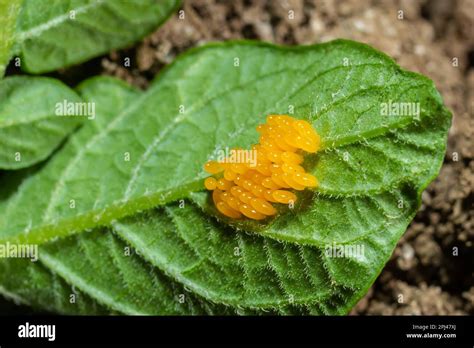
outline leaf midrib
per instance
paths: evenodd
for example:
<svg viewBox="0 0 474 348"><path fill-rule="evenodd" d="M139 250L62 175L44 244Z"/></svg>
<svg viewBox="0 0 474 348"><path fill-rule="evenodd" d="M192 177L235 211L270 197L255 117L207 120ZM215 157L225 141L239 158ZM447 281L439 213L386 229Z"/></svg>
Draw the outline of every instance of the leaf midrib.
<svg viewBox="0 0 474 348"><path fill-rule="evenodd" d="M20 44L26 40L40 35L44 32L59 26L65 22L70 18L70 13L66 13L55 17L41 24L31 28L25 31L21 31L16 35L17 39L17 44ZM96 7L106 3L106 0L97 0L93 2L70 10L68 11L75 11L76 15L85 13L90 10L92 10Z"/></svg>
<svg viewBox="0 0 474 348"><path fill-rule="evenodd" d="M55 186L51 192L47 207L44 212L42 222L43 223L50 218L52 207L57 203L57 196L61 187L65 185L64 180L70 172L91 147L95 145L98 141L104 137L125 117L131 112L137 109L142 103L145 100L152 95L148 93L144 93L135 102L125 109L118 115L104 128L97 133L83 146L80 149L68 163L62 171Z"/></svg>

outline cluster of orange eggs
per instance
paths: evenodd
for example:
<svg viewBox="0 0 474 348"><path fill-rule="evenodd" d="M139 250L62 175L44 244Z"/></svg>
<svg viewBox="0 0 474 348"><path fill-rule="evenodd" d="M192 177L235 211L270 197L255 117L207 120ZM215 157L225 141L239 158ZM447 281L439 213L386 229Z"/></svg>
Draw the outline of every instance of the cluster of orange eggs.
<svg viewBox="0 0 474 348"><path fill-rule="evenodd" d="M213 191L212 197L216 208L227 217L238 219L243 215L251 219L260 220L276 214L276 210L271 203L292 204L297 200L296 194L286 189L303 190L307 187L315 187L319 184L315 176L305 172L304 168L300 165L303 161L302 151L314 154L320 147L320 137L308 122L296 119L286 115L271 115L267 117L267 124L258 125L257 130L260 134L259 144L252 146L253 153L256 160L236 163L227 159L222 161L209 161L204 165L204 169L213 176L206 178L204 183L206 188Z"/></svg>

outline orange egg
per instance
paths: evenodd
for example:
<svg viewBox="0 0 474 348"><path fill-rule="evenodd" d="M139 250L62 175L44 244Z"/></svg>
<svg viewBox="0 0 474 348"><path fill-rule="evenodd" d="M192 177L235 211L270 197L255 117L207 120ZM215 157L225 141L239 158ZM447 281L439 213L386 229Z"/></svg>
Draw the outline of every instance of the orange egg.
<svg viewBox="0 0 474 348"><path fill-rule="evenodd" d="M251 191L254 185L254 183L250 180L244 180L243 183L243 188L247 190L247 191Z"/></svg>
<svg viewBox="0 0 474 348"><path fill-rule="evenodd" d="M281 175L277 173L273 173L275 174L272 174L271 179L274 183L280 187L287 188L291 187L279 176Z"/></svg>
<svg viewBox="0 0 474 348"><path fill-rule="evenodd" d="M261 163L258 163L256 167L256 170L260 173L266 176L271 175L271 172L269 168L269 165ZM271 163L270 161L269 163Z"/></svg>
<svg viewBox="0 0 474 348"><path fill-rule="evenodd" d="M230 195L223 197L223 194L222 196L223 200L233 209L237 211L239 211L240 204L240 200L232 195Z"/></svg>
<svg viewBox="0 0 474 348"><path fill-rule="evenodd" d="M292 177L293 180L302 185L308 187L314 187L318 186L318 182L315 176L312 175L308 173L294 173Z"/></svg>
<svg viewBox="0 0 474 348"><path fill-rule="evenodd" d="M292 146L296 147L294 148L302 149L302 147L301 146L304 141L303 137L299 134L295 132L288 132L290 133L286 133L284 136L285 141Z"/></svg>
<svg viewBox="0 0 474 348"><path fill-rule="evenodd" d="M257 172L253 172L255 173L252 173L251 178L252 181L257 184L260 184L266 176L263 175Z"/></svg>
<svg viewBox="0 0 474 348"><path fill-rule="evenodd" d="M213 201L215 205L219 202L221 201L221 199L220 194L223 192L217 189L213 191L212 195Z"/></svg>
<svg viewBox="0 0 474 348"><path fill-rule="evenodd" d="M256 197L264 198L264 192L266 189L265 187L255 184L251 191Z"/></svg>
<svg viewBox="0 0 474 348"><path fill-rule="evenodd" d="M240 212L249 218L256 220L261 220L265 218L267 216L265 215L260 213L255 210L251 205L247 204L242 204L240 207Z"/></svg>
<svg viewBox="0 0 474 348"><path fill-rule="evenodd" d="M300 184L294 180L291 174L286 172L282 174L281 177L289 186L290 187L296 190L298 190L300 191L305 189L305 186Z"/></svg>
<svg viewBox="0 0 474 348"><path fill-rule="evenodd" d="M299 164L303 162L303 158L302 156L292 152L283 152L281 155L281 159L284 163L293 164Z"/></svg>
<svg viewBox="0 0 474 348"><path fill-rule="evenodd" d="M229 190L233 185L234 184L230 181L220 178L217 182L217 186L220 190L224 191L225 190Z"/></svg>
<svg viewBox="0 0 474 348"><path fill-rule="evenodd" d="M246 166L240 163L231 163L230 166L230 170L231 168L233 172L240 174L244 174L248 169Z"/></svg>
<svg viewBox="0 0 474 348"><path fill-rule="evenodd" d="M283 162L282 161L281 156L283 152L278 150L267 150L265 153L267 159L272 162L277 163Z"/></svg>
<svg viewBox="0 0 474 348"><path fill-rule="evenodd" d="M262 182L262 186L269 189L277 189L281 187L282 187L273 181L271 177L266 177Z"/></svg>
<svg viewBox="0 0 474 348"><path fill-rule="evenodd" d="M204 166L204 170L209 173L212 174L216 174L221 172L225 169L224 168L221 164L216 161L208 161Z"/></svg>
<svg viewBox="0 0 474 348"><path fill-rule="evenodd" d="M217 181L216 179L212 177L209 177L205 179L204 184L206 188L206 189L211 190L215 190L217 186Z"/></svg>
<svg viewBox="0 0 474 348"><path fill-rule="evenodd" d="M264 197L267 201L272 202L278 203L277 202L279 201L277 201L273 198L273 194L274 190L271 190L269 189L264 191Z"/></svg>
<svg viewBox="0 0 474 348"><path fill-rule="evenodd" d="M237 174L229 167L224 170L224 178L227 180L232 181L236 178Z"/></svg>
<svg viewBox="0 0 474 348"><path fill-rule="evenodd" d="M311 153L315 153L318 149L319 144L316 142L306 137L302 137L302 138L299 142L299 147L305 151Z"/></svg>
<svg viewBox="0 0 474 348"><path fill-rule="evenodd" d="M237 186L233 186L230 190L230 192L234 197L239 198L240 194L244 192L245 191L241 188Z"/></svg>
<svg viewBox="0 0 474 348"><path fill-rule="evenodd" d="M251 193L247 191L243 191L239 196L240 201L247 204L250 204L251 199L255 197L251 194Z"/></svg>
<svg viewBox="0 0 474 348"><path fill-rule="evenodd" d="M260 198L253 198L250 202L251 206L258 212L267 215L275 215L277 211L276 210L272 205L265 200Z"/></svg>
<svg viewBox="0 0 474 348"><path fill-rule="evenodd" d="M233 182L237 185L241 187L243 187L243 183L245 179L242 175L237 175Z"/></svg>
<svg viewBox="0 0 474 348"><path fill-rule="evenodd" d="M217 209L224 215L232 218L237 219L242 217L242 215L240 212L233 209L226 203L222 201L221 201L216 204Z"/></svg>
<svg viewBox="0 0 474 348"><path fill-rule="evenodd" d="M296 195L289 191L283 190L277 190L272 193L273 198L274 198L277 202L285 204L288 204L292 202L296 202L297 198Z"/></svg>
<svg viewBox="0 0 474 348"><path fill-rule="evenodd" d="M281 170L282 168L283 172L290 173L297 173L295 172L303 173L305 172L304 168L296 164L292 164L284 163L281 166Z"/></svg>
<svg viewBox="0 0 474 348"><path fill-rule="evenodd" d="M320 137L319 136L313 128L307 121L301 120L297 120L292 124L293 128L297 130L301 135L306 137L310 139L312 143L318 144L317 145L318 149L319 147L320 141Z"/></svg>

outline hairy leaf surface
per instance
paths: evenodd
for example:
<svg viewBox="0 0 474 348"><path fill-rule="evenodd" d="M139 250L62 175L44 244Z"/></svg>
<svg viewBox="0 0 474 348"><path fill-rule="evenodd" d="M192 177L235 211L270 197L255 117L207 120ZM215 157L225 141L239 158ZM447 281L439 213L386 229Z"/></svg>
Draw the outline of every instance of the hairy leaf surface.
<svg viewBox="0 0 474 348"><path fill-rule="evenodd" d="M141 256L195 293L217 303L223 303L231 306L284 314L341 314L347 311L349 303L354 301L354 290L357 285L343 286L337 283L327 268L323 253L317 248L288 244L251 234L236 231L224 227L213 219L205 216L195 205L188 204L181 208L177 205L170 205L162 210L146 213L114 224L115 231L138 250Z"/></svg>
<svg viewBox="0 0 474 348"><path fill-rule="evenodd" d="M104 315L114 313L92 300L89 296L68 284L59 276L40 263L39 261L33 262L27 259L0 259L0 294L14 301L19 304L27 305L54 313L73 315Z"/></svg>
<svg viewBox="0 0 474 348"><path fill-rule="evenodd" d="M0 0L0 69L0 78L2 78L9 60L10 60L12 52L12 46L14 42L13 38L15 29L16 21L20 8L22 1L20 0Z"/></svg>
<svg viewBox="0 0 474 348"><path fill-rule="evenodd" d="M185 289L182 284L171 281L165 276L142 259L129 247L109 231L98 230L71 237L43 246L40 250L40 259L48 268L64 278L69 284L73 284L76 288L87 293L94 299L116 312L131 315L186 315L225 314L232 313L232 308L227 308L222 305L215 305L203 300Z"/></svg>

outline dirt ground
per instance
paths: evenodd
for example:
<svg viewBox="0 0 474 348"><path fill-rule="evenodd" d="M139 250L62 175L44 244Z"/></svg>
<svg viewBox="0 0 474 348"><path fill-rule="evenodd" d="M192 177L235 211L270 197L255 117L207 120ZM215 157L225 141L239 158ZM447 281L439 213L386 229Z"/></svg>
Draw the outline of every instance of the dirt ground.
<svg viewBox="0 0 474 348"><path fill-rule="evenodd" d="M423 194L423 204L419 212L393 253L392 257L370 291L351 312L355 315L378 314L424 315L474 314L473 248L474 232L474 0L383 0L379 1L359 0L238 0L234 1L204 0L183 0L184 19L179 19L177 13L161 28L134 47L119 51L54 75L66 81L75 83L84 77L84 67L88 75L103 74L116 76L144 89L160 69L174 60L175 56L191 47L210 41L248 38L283 44L311 44L338 38L347 38L368 43L393 57L404 68L425 74L435 81L454 117L443 167L439 176ZM122 67L125 57L131 58L132 68Z"/></svg>

